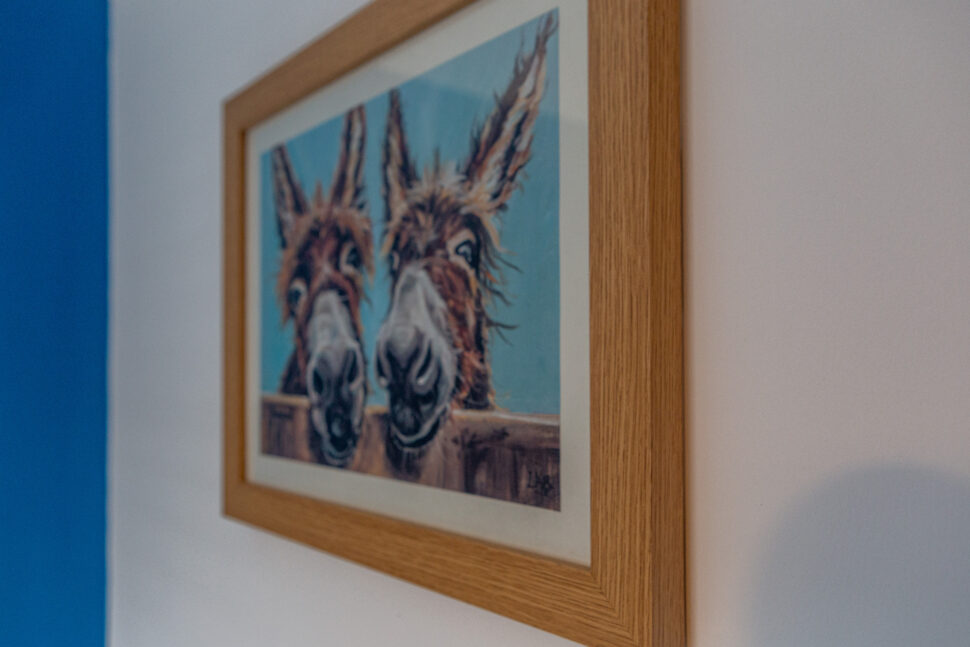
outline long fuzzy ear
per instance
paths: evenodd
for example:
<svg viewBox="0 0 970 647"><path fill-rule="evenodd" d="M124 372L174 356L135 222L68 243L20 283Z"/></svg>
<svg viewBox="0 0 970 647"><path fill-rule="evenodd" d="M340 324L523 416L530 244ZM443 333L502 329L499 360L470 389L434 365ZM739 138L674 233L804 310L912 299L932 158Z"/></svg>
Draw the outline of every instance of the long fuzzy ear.
<svg viewBox="0 0 970 647"><path fill-rule="evenodd" d="M340 142L340 156L331 184L329 201L335 205L352 208L362 209L366 206L364 195L364 151L366 132L365 114L363 105L358 105L346 113Z"/></svg>
<svg viewBox="0 0 970 647"><path fill-rule="evenodd" d="M386 133L382 156L383 194L385 205L385 218L388 223L402 217L407 212L407 192L417 178L409 154L404 129L399 90L393 88L390 92L390 105L387 118Z"/></svg>
<svg viewBox="0 0 970 647"><path fill-rule="evenodd" d="M527 55L519 54L516 58L512 78L503 95L497 96L495 108L479 131L473 135L470 154L464 171L473 197L493 210L502 207L517 186L516 180L518 173L530 158L534 128L545 86L547 43L558 26L555 12L550 12L540 22L532 52Z"/></svg>
<svg viewBox="0 0 970 647"><path fill-rule="evenodd" d="M285 248L290 243L296 222L308 212L308 205L299 182L293 170L289 155L285 145L279 145L273 149L271 153L274 194L274 199L281 246Z"/></svg>

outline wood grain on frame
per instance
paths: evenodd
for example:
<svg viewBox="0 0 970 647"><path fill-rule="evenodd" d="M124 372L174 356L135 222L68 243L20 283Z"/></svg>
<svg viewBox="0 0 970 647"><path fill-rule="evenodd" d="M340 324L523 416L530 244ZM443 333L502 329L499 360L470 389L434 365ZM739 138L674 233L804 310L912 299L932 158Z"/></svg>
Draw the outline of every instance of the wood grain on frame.
<svg viewBox="0 0 970 647"><path fill-rule="evenodd" d="M681 218L679 102L679 0L593 0L589 6L591 438L591 567L576 565L246 482L244 449L245 303L245 137L248 129L468 4L470 0L377 0L224 103L224 514L576 641L597 645L684 646L685 636Z"/></svg>

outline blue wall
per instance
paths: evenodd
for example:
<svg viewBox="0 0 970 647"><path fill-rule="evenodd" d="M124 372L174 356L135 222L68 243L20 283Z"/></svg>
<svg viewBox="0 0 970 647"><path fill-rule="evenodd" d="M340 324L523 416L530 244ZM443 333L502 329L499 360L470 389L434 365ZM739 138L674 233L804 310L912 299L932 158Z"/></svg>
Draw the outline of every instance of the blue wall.
<svg viewBox="0 0 970 647"><path fill-rule="evenodd" d="M4 0L0 7L0 643L6 647L26 645L103 645L105 632L106 369L107 272L107 6L103 0Z"/></svg>

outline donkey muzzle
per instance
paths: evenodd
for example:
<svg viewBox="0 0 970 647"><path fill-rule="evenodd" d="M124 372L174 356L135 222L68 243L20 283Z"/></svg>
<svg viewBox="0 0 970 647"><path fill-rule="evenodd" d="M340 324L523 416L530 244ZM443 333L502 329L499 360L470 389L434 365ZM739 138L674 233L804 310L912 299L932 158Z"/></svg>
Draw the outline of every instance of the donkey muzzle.
<svg viewBox="0 0 970 647"><path fill-rule="evenodd" d="M392 440L403 447L421 447L435 436L439 424L448 410L455 381L457 357L444 331L446 307L426 272L416 268L405 268L398 280L390 310L379 334L376 353L378 383L388 391L389 413Z"/></svg>
<svg viewBox="0 0 970 647"><path fill-rule="evenodd" d="M336 292L326 292L317 297L310 323L310 355L307 367L307 394L310 400L310 416L313 429L317 434L315 452L324 463L342 467L351 459L360 433L365 393L365 373L362 349L350 323L349 315Z"/></svg>

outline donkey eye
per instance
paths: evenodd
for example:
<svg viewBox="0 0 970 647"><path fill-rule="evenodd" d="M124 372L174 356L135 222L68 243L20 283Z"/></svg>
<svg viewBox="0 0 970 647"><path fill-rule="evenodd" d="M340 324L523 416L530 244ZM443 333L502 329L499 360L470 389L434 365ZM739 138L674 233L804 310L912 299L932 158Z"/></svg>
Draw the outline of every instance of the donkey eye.
<svg viewBox="0 0 970 647"><path fill-rule="evenodd" d="M478 258L478 252L472 240L466 240L458 245L455 249L454 252L464 260L471 269L475 269L477 266Z"/></svg>
<svg viewBox="0 0 970 647"><path fill-rule="evenodd" d="M297 279L292 282L287 292L287 304L291 312L291 313L295 313L301 305L306 294L306 283L301 279Z"/></svg>
<svg viewBox="0 0 970 647"><path fill-rule="evenodd" d="M342 248L340 256L340 270L346 272L349 268L358 273L362 272L363 261L358 247L352 243L348 243Z"/></svg>
<svg viewBox="0 0 970 647"><path fill-rule="evenodd" d="M356 247L352 247L347 254L346 263L358 270L360 270L362 264L361 257L359 251Z"/></svg>

